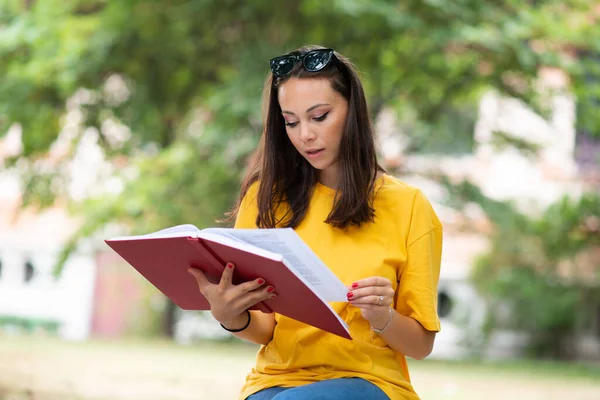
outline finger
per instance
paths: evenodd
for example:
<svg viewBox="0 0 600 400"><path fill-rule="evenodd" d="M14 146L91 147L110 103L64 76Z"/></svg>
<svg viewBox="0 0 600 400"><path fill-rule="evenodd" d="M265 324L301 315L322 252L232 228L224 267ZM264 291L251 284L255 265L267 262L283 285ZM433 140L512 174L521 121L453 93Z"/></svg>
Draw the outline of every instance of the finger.
<svg viewBox="0 0 600 400"><path fill-rule="evenodd" d="M350 300L350 303L354 305L369 305L379 307L389 307L392 303L392 298L387 296L371 295L363 297L356 299Z"/></svg>
<svg viewBox="0 0 600 400"><path fill-rule="evenodd" d="M188 271L196 280L201 293L210 283L205 276L202 270L195 268L189 267Z"/></svg>
<svg viewBox="0 0 600 400"><path fill-rule="evenodd" d="M375 276L371 277L356 281L347 287L351 290L354 290L358 288L370 287L371 286L383 287L387 286L391 287L391 281L384 277Z"/></svg>
<svg viewBox="0 0 600 400"><path fill-rule="evenodd" d="M242 306L247 309L262 301L263 301L277 297L277 294L272 286L267 286L267 287L247 293L244 297L242 302Z"/></svg>
<svg viewBox="0 0 600 400"><path fill-rule="evenodd" d="M224 289L232 285L233 274L234 268L234 264L230 262L228 262L225 267L220 280L219 285L219 289Z"/></svg>
<svg viewBox="0 0 600 400"><path fill-rule="evenodd" d="M347 297L349 301L353 300L357 300L364 297L373 295L378 294L378 293L375 288L371 287L366 287L368 288L357 289L350 291L347 295Z"/></svg>
<svg viewBox="0 0 600 400"><path fill-rule="evenodd" d="M348 300L354 300L359 299L363 297L374 296L386 296L393 297L394 293L393 288L388 288L377 286L370 286L372 287L367 287L350 291L347 295Z"/></svg>
<svg viewBox="0 0 600 400"><path fill-rule="evenodd" d="M359 288L350 290L347 294L348 300L355 299L366 296L370 296L374 295L381 296L387 296L394 297L394 289L390 286L366 286Z"/></svg>
<svg viewBox="0 0 600 400"><path fill-rule="evenodd" d="M240 292L245 293L253 291L257 289L258 289L265 284L265 280L261 278L257 278L257 279L250 281L248 281L238 285L236 286L239 288Z"/></svg>

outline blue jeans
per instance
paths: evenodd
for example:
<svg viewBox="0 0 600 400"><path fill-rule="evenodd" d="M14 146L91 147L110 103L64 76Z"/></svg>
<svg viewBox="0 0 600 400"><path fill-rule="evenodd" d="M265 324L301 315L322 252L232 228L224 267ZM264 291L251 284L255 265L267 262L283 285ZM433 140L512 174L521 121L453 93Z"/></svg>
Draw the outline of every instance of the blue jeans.
<svg viewBox="0 0 600 400"><path fill-rule="evenodd" d="M380 389L375 385L366 380L359 378L340 378L334 379L326 380L291 388L281 387L273 387L262 390L246 398L246 400L301 400L305 399L316 400L389 400L389 397Z"/></svg>

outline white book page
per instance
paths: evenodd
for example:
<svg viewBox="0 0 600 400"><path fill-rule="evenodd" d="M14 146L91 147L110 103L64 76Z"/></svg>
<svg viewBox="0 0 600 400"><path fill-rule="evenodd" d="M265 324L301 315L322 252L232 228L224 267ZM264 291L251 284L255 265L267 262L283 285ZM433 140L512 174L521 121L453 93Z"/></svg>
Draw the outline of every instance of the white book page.
<svg viewBox="0 0 600 400"><path fill-rule="evenodd" d="M312 290L320 301L327 306L331 314L335 316L348 333L350 333L348 324L338 314L330 305L327 300L323 297L319 291ZM309 287L313 287L314 290L313 285L306 281L306 280L303 276L296 272L294 267L292 267L284 258L284 264L305 284ZM346 297L343 301L348 301ZM329 300L332 301L337 301L335 300Z"/></svg>
<svg viewBox="0 0 600 400"><path fill-rule="evenodd" d="M191 224L183 224L164 229L156 232L141 235L131 236L121 236L108 239L114 241L125 240L135 240L155 238L185 237L189 237L196 238L200 231L197 227Z"/></svg>
<svg viewBox="0 0 600 400"><path fill-rule="evenodd" d="M210 228L203 231L229 237L283 256L286 263L294 273L308 283L311 288L327 302L347 302L348 289L327 266L323 263L291 228L267 229L241 229L219 228Z"/></svg>
<svg viewBox="0 0 600 400"><path fill-rule="evenodd" d="M217 233L212 229L206 229L199 232L198 237L222 244L230 247L235 248L267 258L282 262L283 257L279 254L270 251L236 239L236 238L221 233Z"/></svg>

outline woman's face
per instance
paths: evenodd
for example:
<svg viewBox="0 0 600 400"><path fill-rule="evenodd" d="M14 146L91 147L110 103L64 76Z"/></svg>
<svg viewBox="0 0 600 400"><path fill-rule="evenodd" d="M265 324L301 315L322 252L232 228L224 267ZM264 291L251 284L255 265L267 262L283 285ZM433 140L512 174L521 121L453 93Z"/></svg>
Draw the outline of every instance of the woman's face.
<svg viewBox="0 0 600 400"><path fill-rule="evenodd" d="M338 159L340 143L344 130L348 109L348 103L344 97L332 88L329 80L324 78L290 78L278 87L278 99L285 121L287 134L292 143L297 150L318 172L318 179L324 185L335 188L338 182Z"/></svg>

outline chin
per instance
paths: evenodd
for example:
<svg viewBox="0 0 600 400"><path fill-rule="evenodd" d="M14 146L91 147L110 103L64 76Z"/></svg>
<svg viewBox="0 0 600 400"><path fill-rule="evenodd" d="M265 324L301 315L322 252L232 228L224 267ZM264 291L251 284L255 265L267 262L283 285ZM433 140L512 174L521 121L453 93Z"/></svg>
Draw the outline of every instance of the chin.
<svg viewBox="0 0 600 400"><path fill-rule="evenodd" d="M304 159L315 169L319 171L322 171L327 169L333 166L335 163L328 159L311 160L307 158Z"/></svg>
<svg viewBox="0 0 600 400"><path fill-rule="evenodd" d="M319 171L321 171L325 169L329 166L329 164L322 162L312 162L307 160L311 166L315 169Z"/></svg>

